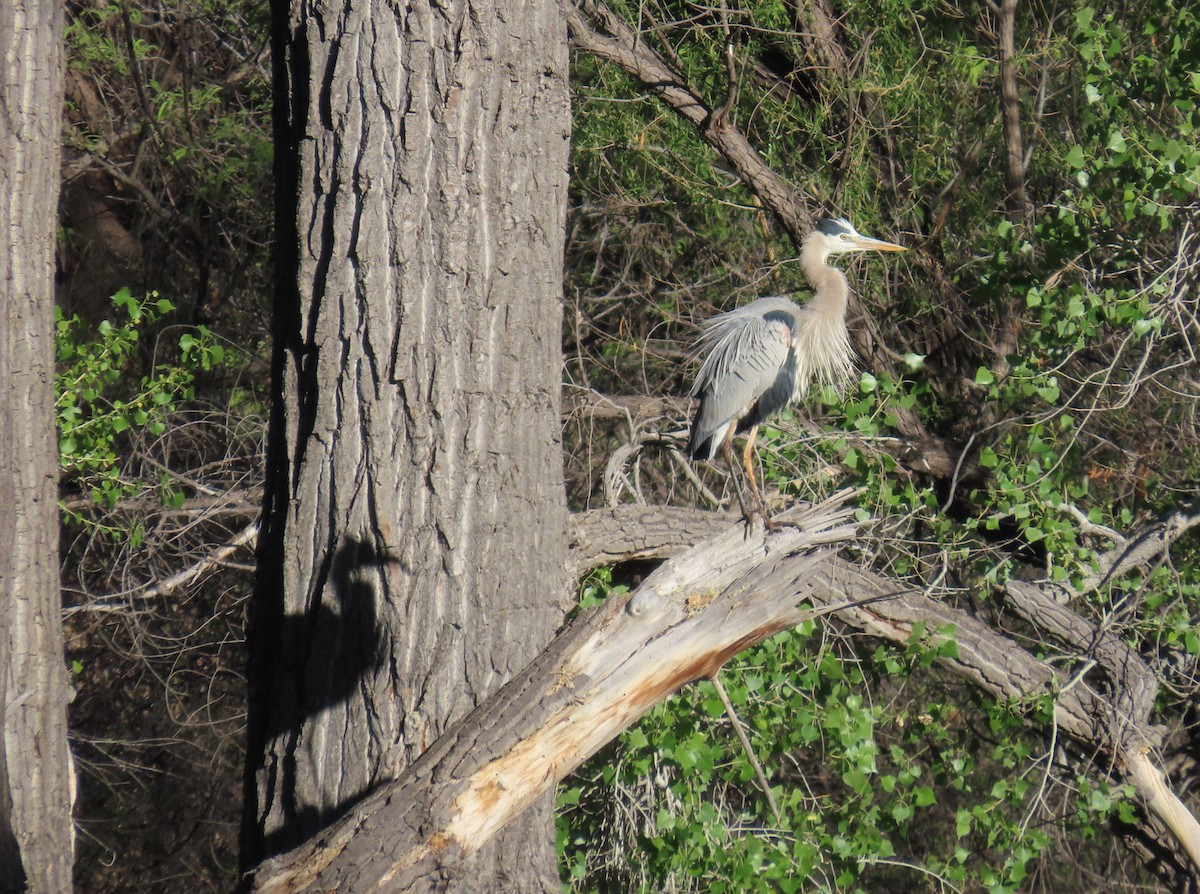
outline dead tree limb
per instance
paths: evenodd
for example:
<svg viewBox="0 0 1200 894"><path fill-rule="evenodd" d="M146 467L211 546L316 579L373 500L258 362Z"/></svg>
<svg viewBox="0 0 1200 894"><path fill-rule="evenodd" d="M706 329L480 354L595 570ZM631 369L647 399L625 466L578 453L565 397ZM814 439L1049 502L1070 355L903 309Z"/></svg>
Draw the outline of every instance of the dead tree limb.
<svg viewBox="0 0 1200 894"><path fill-rule="evenodd" d="M254 549L258 536L260 524L257 519L244 528L230 540L215 548L188 567L167 578L158 581L139 592L128 594L114 594L118 597L148 601L168 594L182 586L190 584L209 572L219 568L233 555L242 548Z"/></svg>
<svg viewBox="0 0 1200 894"><path fill-rule="evenodd" d="M1069 605L1105 582L1157 562L1179 539L1200 524L1200 513L1183 510L1116 541L1118 545L1097 558L1097 572L1081 581L1077 590L1052 582L1011 581L1004 589L1006 607L1040 633L1047 644L1096 667L1091 675L1072 684L1047 662L1037 658L971 615L914 590L884 601L839 610L834 616L848 625L896 643L906 643L918 622L928 630L953 629L957 655L941 659L942 665L1002 701L1031 705L1038 696L1054 697L1056 724L1088 751L1104 754L1119 777L1131 783L1143 805L1162 822L1195 872L1200 871L1200 824L1169 785L1152 755L1162 744L1166 732L1151 720L1159 681L1143 658L1114 633L1075 612ZM665 557L699 540L704 512L681 510L659 516L643 506L639 517L649 523L643 531L631 513L583 513L573 518L573 547L596 557L601 553L594 538L603 538L614 553L658 543ZM866 598L886 592L884 579L832 557L824 561L813 573L829 576L820 592ZM1170 842L1149 823L1139 833L1170 848Z"/></svg>
<svg viewBox="0 0 1200 894"><path fill-rule="evenodd" d="M625 419L634 420L659 418L684 419L688 415L691 401L685 397L656 397L643 395L615 394L602 394L593 390L564 388L562 411L564 418L583 417L593 419Z"/></svg>
<svg viewBox="0 0 1200 894"><path fill-rule="evenodd" d="M837 557L829 547L855 535L844 492L823 505L798 508L780 519L795 523L770 536L735 523L660 566L635 592L579 616L527 669L434 744L403 776L367 795L318 837L258 868L251 887L259 892L350 891L418 891L462 883L461 863L523 809L660 700L692 681L712 676L730 656L808 618L827 614L872 636L906 644L920 624L934 636L953 636L957 648L938 659L943 666L996 698L1019 708L1052 698L1056 727L1092 752L1108 756L1114 772L1133 783L1146 808L1165 822L1177 842L1195 861L1200 837L1194 816L1166 784L1162 769L1150 757L1161 743L1164 731L1151 725L1141 659L1117 638L1092 637L1103 662L1132 669L1131 674L1110 674L1101 691L1087 678L1065 681L1059 669L967 613ZM624 531L626 547L651 540L632 518L600 526L593 517L576 526L575 539L586 543L598 530ZM660 549L676 549L691 538L683 515L658 523ZM1048 636L1077 648L1080 631L1068 624ZM1043 600L1070 611L1047 589L1031 584ZM1041 611L1030 615L1033 624L1048 619Z"/></svg>
<svg viewBox="0 0 1200 894"><path fill-rule="evenodd" d="M720 513L685 508L623 505L612 509L590 510L573 514L570 523L568 555L568 571L574 580L594 567L636 560L668 558L679 554L703 540L726 530L737 517L735 513Z"/></svg>
<svg viewBox="0 0 1200 894"><path fill-rule="evenodd" d="M854 535L845 493L829 503L797 510L780 519L794 524L767 538L761 528L748 531L738 523L656 570L636 592L580 616L523 672L428 749L400 778L367 796L317 838L257 869L252 889L261 892L430 890L455 874L464 857L477 850L517 814L654 705L689 682L712 676L730 656L821 611L799 608L803 603L831 603L815 597L813 570L828 559L828 546Z"/></svg>

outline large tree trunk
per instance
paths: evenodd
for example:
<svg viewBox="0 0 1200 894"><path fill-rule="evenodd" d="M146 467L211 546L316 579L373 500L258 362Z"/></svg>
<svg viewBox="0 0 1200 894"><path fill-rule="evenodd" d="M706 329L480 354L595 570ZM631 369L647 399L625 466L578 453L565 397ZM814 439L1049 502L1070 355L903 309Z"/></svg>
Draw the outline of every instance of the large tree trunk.
<svg viewBox="0 0 1200 894"><path fill-rule="evenodd" d="M315 834L400 770L545 647L560 620L565 586L565 511L559 438L562 244L569 120L565 24L554 0L388 4L358 0L334 5L293 0L274 6L278 231L274 400L258 587L251 619L251 706L243 858L248 867ZM557 890L550 805L545 801L478 857L472 891Z"/></svg>
<svg viewBox="0 0 1200 894"><path fill-rule="evenodd" d="M3 287L4 320L0 328L0 719L0 890L55 894L70 890L73 846L66 715L67 685L63 654L59 584L57 489L58 455L54 424L53 286L62 96L60 61L61 13L59 0L8 0L0 6L0 55L6 62L0 77L0 278Z"/></svg>

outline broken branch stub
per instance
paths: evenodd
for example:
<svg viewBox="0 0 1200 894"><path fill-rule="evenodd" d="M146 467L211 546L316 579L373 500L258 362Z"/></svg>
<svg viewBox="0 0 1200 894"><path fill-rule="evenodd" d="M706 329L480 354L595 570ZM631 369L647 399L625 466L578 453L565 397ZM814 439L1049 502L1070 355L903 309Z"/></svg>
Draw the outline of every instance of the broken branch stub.
<svg viewBox="0 0 1200 894"><path fill-rule="evenodd" d="M1125 774L1150 812L1160 818L1195 866L1200 859L1200 827L1151 759L1164 733L1149 722L1156 682L1136 653L1118 638L1099 635L1092 622L1071 613L1040 583L1008 593L1028 621L1071 651L1089 653L1108 673L1103 692L1084 677L1067 682L1053 666L966 612L840 558L828 546L855 537L846 491L819 505L796 509L777 518L790 523L772 535L734 523L663 564L633 593L578 616L531 665L436 742L398 779L382 784L315 839L262 865L252 879L255 891L417 891L469 886L463 875L466 859L523 809L658 702L691 681L710 676L732 655L808 618L827 613L872 636L906 644L918 623L931 631L952 630L956 648L939 656L938 663L1000 700L1018 706L1052 698L1054 722L1064 734L1109 757L1111 767ZM576 532L583 556L598 552L587 533L603 529L592 520ZM620 548L646 549L647 537L624 530Z"/></svg>
<svg viewBox="0 0 1200 894"><path fill-rule="evenodd" d="M315 839L260 866L253 880L254 891L409 891L433 889L461 870L462 862L536 799L661 700L691 681L712 676L732 655L820 612L797 607L813 598L812 570L825 559L827 546L854 536L847 490L821 505L800 508L777 517L787 525L768 537L762 529L735 524L653 572L636 592L581 615L525 670L440 739L398 779L383 785Z"/></svg>

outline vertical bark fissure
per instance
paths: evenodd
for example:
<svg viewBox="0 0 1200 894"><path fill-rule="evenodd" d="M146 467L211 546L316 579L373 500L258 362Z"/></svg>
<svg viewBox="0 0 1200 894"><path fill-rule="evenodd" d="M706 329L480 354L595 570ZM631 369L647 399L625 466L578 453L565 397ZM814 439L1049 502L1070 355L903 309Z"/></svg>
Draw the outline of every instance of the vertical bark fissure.
<svg viewBox="0 0 1200 894"><path fill-rule="evenodd" d="M567 146L566 41L560 7L546 0L408 5L402 9L349 1L325 18L293 0L287 26L276 23L289 86L276 108L287 111L293 172L279 184L299 197L292 224L281 222L279 259L294 251L294 265L280 265L276 335L295 349L277 353L279 400L269 462L291 462L288 505L267 497L278 521L266 545L255 611L252 672L266 676L255 683L248 783L260 807L247 815L246 861L255 862L312 834L413 761L437 736L538 653L556 627L565 554L565 513L558 428L561 251ZM514 833L515 846L482 855L480 878L510 876L508 891L554 886L553 839L545 809Z"/></svg>

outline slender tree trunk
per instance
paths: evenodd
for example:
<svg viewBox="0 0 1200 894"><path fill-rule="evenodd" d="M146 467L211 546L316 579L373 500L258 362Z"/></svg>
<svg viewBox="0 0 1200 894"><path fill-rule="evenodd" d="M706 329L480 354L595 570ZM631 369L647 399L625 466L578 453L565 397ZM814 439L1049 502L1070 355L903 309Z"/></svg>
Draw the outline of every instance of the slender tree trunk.
<svg viewBox="0 0 1200 894"><path fill-rule="evenodd" d="M251 617L251 709L243 856L247 868L314 835L399 771L546 646L560 620L565 586L565 511L559 436L562 247L569 120L565 23L554 0L501 0L400 3L281 1L274 5L278 235L274 399L258 589ZM472 891L557 891L550 804L544 803L478 856Z"/></svg>
<svg viewBox="0 0 1200 894"><path fill-rule="evenodd" d="M60 0L8 0L0 5L0 87L0 282L3 288L3 323L0 327L0 719L0 890L58 894L71 889L73 839L66 715L67 685L63 655L59 582L57 486L58 456L54 425L53 286L62 96L60 61L61 17Z"/></svg>
<svg viewBox="0 0 1200 894"><path fill-rule="evenodd" d="M1001 109L1004 128L1006 162L1005 171L1010 216L1017 219L1029 216L1033 210L1026 186L1026 174L1025 151L1020 118L1021 113L1018 87L1015 38L1015 23L1018 0L1001 0L987 3L996 21L996 35L1000 57Z"/></svg>

